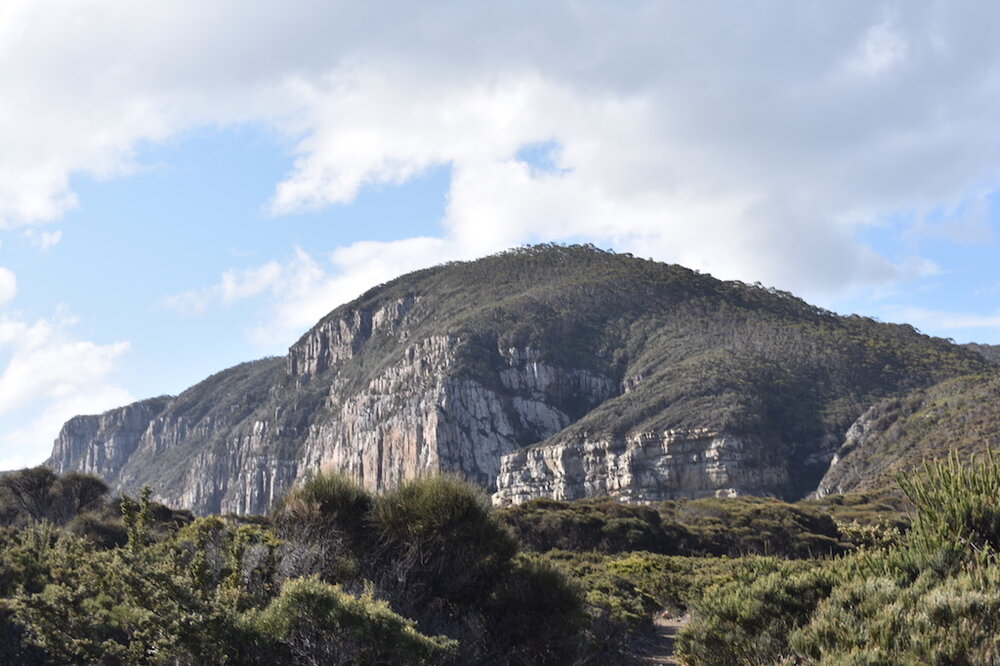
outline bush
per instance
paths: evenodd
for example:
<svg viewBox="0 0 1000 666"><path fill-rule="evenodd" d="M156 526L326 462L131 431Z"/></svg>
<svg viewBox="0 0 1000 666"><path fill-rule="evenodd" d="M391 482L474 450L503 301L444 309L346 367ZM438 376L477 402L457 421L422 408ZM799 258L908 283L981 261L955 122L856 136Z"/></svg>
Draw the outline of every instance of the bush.
<svg viewBox="0 0 1000 666"><path fill-rule="evenodd" d="M442 636L428 637L418 632L413 622L394 613L386 603L367 596L356 598L315 578L303 578L287 581L278 596L264 609L249 611L241 622L248 632L270 639L270 656L258 655L258 662L310 664L409 664L442 663L455 653L458 644Z"/></svg>
<svg viewBox="0 0 1000 666"><path fill-rule="evenodd" d="M19 470L0 475L0 524L15 525L25 525L32 522L47 521L63 526L80 513L98 511L106 505L108 486L104 481L95 476L73 472L58 476L48 467L36 467Z"/></svg>
<svg viewBox="0 0 1000 666"><path fill-rule="evenodd" d="M582 632L587 623L580 592L558 568L535 556L522 556L513 560L509 569L500 579L490 595L484 609L493 652L482 660L487 663L538 664L570 664L581 650Z"/></svg>
<svg viewBox="0 0 1000 666"><path fill-rule="evenodd" d="M1000 644L997 640L996 629L1000 621L1000 571L995 566L974 576L963 574L942 580L932 572L926 572L911 583L887 577L855 578L836 588L827 600L819 604L810 623L792 634L791 643L802 657L824 664L853 663L950 664L994 664L1000 662Z"/></svg>
<svg viewBox="0 0 1000 666"><path fill-rule="evenodd" d="M594 550L611 553L639 550L677 554L688 534L675 524L663 525L658 510L649 506L624 504L608 499L590 499L564 502L547 499L537 499L497 511L498 519L512 529L521 544L532 550L543 552L550 550Z"/></svg>
<svg viewBox="0 0 1000 666"><path fill-rule="evenodd" d="M319 472L310 476L299 486L295 487L279 499L271 511L276 528L283 532L305 529L324 530L334 529L354 547L363 544L369 531L367 521L374 502L372 496L353 480L343 474L330 472Z"/></svg>
<svg viewBox="0 0 1000 666"><path fill-rule="evenodd" d="M398 487L379 498L372 513L372 521L379 533L380 549L376 581L404 611L418 612L429 599L440 599L449 603L474 604L502 571L517 551L517 543L504 527L492 518L488 499L480 489L456 477L436 476L403 482Z"/></svg>
<svg viewBox="0 0 1000 666"><path fill-rule="evenodd" d="M827 567L814 563L781 561L768 558L751 558L735 569L730 582L710 587L692 608L692 622L677 636L677 652L689 666L702 666L774 664L792 656L789 640L790 633L808 622L818 603L830 594L835 580Z"/></svg>
<svg viewBox="0 0 1000 666"><path fill-rule="evenodd" d="M956 565L967 560L971 554L995 554L1000 552L1000 505L996 502L1000 494L1000 469L990 449L984 459L963 462L955 450L943 461L924 464L924 474L911 479L900 477L898 481L906 495L917 509L909 536L909 552L916 567L928 566L934 562L950 562Z"/></svg>
<svg viewBox="0 0 1000 666"><path fill-rule="evenodd" d="M360 554L375 549L377 539L370 525L370 515L374 502L373 497L353 480L339 473L320 472L310 476L300 485L292 489L277 501L271 513L275 533L282 540L281 573L284 578L317 574L327 582L343 583L358 575Z"/></svg>

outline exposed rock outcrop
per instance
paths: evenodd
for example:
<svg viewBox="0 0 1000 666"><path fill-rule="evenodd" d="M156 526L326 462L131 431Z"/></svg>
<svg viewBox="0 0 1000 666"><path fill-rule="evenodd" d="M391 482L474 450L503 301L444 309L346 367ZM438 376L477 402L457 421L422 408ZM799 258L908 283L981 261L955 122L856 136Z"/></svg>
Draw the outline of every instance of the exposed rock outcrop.
<svg viewBox="0 0 1000 666"><path fill-rule="evenodd" d="M858 418L848 430L827 471L818 485L814 495L820 496L855 491L872 491L896 486L895 478L918 471L925 461L945 457L954 451L963 459L984 455L987 449L1000 447L1000 374L994 373L963 376L902 396L879 401Z"/></svg>
<svg viewBox="0 0 1000 666"><path fill-rule="evenodd" d="M713 496L724 497L744 494L775 495L785 492L788 485L788 467L767 462L768 448L759 441L722 434L703 429L635 433L627 437L535 446L513 452L502 457L494 503L500 505L516 504L538 497L565 500L605 495L623 502L646 502L667 499Z"/></svg>
<svg viewBox="0 0 1000 666"><path fill-rule="evenodd" d="M150 423L171 401L171 397L159 397L127 405L100 415L77 416L69 420L63 427L54 443L50 458L46 463L60 473L73 470L102 477L113 484L127 461L137 448Z"/></svg>

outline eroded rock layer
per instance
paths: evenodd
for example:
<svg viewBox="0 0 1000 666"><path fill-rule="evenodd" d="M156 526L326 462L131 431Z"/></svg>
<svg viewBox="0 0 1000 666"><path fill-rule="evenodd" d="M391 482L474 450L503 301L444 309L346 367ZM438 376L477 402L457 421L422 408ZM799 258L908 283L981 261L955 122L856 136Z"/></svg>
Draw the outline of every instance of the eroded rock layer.
<svg viewBox="0 0 1000 666"><path fill-rule="evenodd" d="M773 495L788 487L788 466L769 463L766 445L753 439L721 434L704 429L636 433L627 437L535 446L513 452L502 457L497 491L492 498L500 506L520 503L538 497L562 500L606 496L624 502L646 502L677 498L726 497L744 494Z"/></svg>

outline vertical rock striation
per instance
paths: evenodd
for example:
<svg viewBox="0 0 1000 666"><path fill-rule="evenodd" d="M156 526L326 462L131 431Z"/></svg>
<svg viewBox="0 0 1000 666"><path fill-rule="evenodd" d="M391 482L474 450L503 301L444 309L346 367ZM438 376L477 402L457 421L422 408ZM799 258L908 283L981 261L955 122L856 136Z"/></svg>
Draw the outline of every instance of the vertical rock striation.
<svg viewBox="0 0 1000 666"><path fill-rule="evenodd" d="M169 405L171 397L159 397L135 403L98 415L78 416L71 419L63 426L54 444L50 457L44 464L61 473L73 470L102 477L113 485L127 461L137 448L151 421Z"/></svg>

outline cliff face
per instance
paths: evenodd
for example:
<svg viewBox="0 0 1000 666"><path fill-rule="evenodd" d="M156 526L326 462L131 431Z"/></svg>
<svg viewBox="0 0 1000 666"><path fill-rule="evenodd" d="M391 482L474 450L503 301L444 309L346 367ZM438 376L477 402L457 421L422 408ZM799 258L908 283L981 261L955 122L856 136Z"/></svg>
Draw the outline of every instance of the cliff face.
<svg viewBox="0 0 1000 666"><path fill-rule="evenodd" d="M77 416L66 423L54 443L52 453L46 464L60 473L73 470L96 475L114 483L125 464L138 447L141 439L150 423L170 402L170 398L161 397L135 403L97 416Z"/></svg>
<svg viewBox="0 0 1000 666"><path fill-rule="evenodd" d="M105 476L117 490L133 492L149 484L158 500L200 512L261 513L295 481L318 469L340 469L377 491L407 478L443 471L464 474L508 504L537 496L568 497L610 494L628 501L750 493L797 497L813 490L849 425L877 399L992 366L976 353L902 327L837 316L805 304L789 294L718 280L680 268L584 248L542 247L420 271L381 286L330 313L290 348L287 356L243 364L214 375L178 396L137 403L100 416L75 418L64 426L48 463L58 471L81 470Z"/></svg>
<svg viewBox="0 0 1000 666"><path fill-rule="evenodd" d="M345 470L371 488L389 487L400 480L441 470L459 472L488 488L494 486L501 456L528 444L549 438L574 420L558 406L569 396L593 407L614 394L617 384L610 378L580 369L563 369L537 360L538 354L529 348L498 350L502 365L486 379L459 375L453 372L461 340L437 335L407 347L400 362L383 370L360 392L345 399L330 399L340 407L333 417L315 425L305 440L304 461L308 468L332 468Z"/></svg>
<svg viewBox="0 0 1000 666"><path fill-rule="evenodd" d="M762 442L701 429L635 433L628 437L536 446L516 451L503 456L494 503L502 506L520 503L536 497L569 500L586 497L607 496L623 502L646 502L677 498L724 497L744 494L779 495L788 487L788 466L768 461L767 447Z"/></svg>

